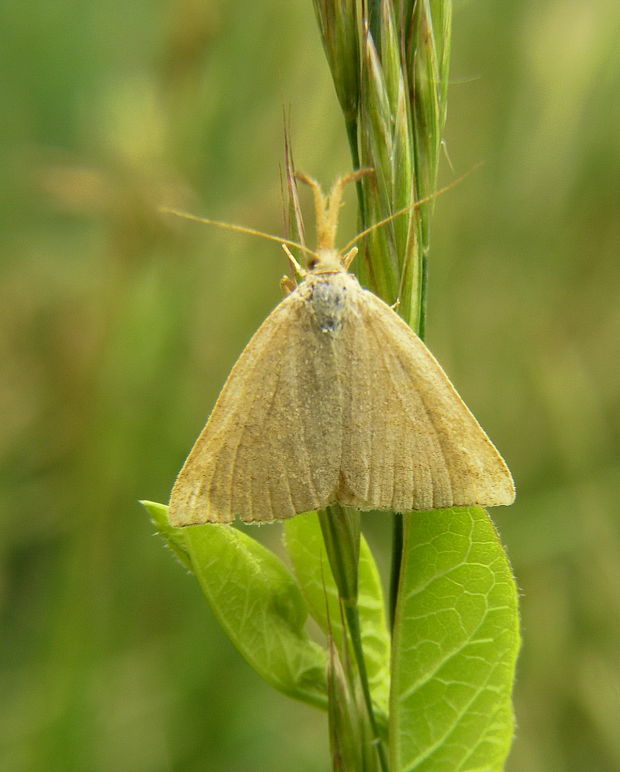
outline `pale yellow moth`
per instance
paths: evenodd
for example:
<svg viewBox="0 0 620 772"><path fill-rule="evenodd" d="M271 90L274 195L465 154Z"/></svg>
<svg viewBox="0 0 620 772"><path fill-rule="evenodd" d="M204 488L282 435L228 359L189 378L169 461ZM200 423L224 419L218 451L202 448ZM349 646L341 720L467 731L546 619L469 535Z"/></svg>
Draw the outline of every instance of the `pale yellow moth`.
<svg viewBox="0 0 620 772"><path fill-rule="evenodd" d="M301 176L313 189L317 222L317 247L304 271L286 250L301 284L286 280L287 295L260 326L232 369L208 421L179 474L171 494L169 516L173 526L207 523L230 523L237 517L249 523L282 519L337 503L363 510L409 511L472 505L509 505L515 498L514 486L508 467L423 342L392 309L370 291L362 288L348 269L357 249L337 251L334 244L343 184L356 174L338 180L327 197L314 180Z"/></svg>

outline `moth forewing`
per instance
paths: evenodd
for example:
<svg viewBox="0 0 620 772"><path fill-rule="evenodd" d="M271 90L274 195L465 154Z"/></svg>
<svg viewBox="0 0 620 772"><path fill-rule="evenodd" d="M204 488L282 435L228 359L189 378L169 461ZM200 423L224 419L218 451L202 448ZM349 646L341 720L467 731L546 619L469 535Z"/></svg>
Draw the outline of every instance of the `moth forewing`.
<svg viewBox="0 0 620 772"><path fill-rule="evenodd" d="M298 286L286 283L290 294L275 308L249 342L230 373L208 421L177 478L170 499L170 521L175 527L208 522L228 523L239 517L246 522L282 519L337 503L364 509L403 511L457 506L510 504L514 499L514 484L504 461L422 341L388 305L360 285L347 271L353 252L344 255L333 247L342 180L326 198L314 182L319 246L310 261L306 272L289 256L302 281Z"/></svg>
<svg viewBox="0 0 620 772"><path fill-rule="evenodd" d="M435 359L420 339L385 303L368 291L360 290L358 306L362 335L354 336L353 348L362 354L364 378L354 376L349 381L351 387L350 408L353 418L359 409L368 420L351 420L351 432L344 431L343 474L348 490L341 492L340 503L358 507L402 511L480 504L488 506L513 503L514 487L511 476L502 458L464 403ZM367 480L361 473L359 458L364 450L367 454Z"/></svg>
<svg viewBox="0 0 620 772"><path fill-rule="evenodd" d="M327 505L336 486L339 462L341 397L338 391L332 340L316 326L310 306L304 296L303 284L276 307L247 345L233 369L206 425L178 476L170 499L170 519L173 525L186 525L205 522L231 522L237 515L247 522L280 519Z"/></svg>

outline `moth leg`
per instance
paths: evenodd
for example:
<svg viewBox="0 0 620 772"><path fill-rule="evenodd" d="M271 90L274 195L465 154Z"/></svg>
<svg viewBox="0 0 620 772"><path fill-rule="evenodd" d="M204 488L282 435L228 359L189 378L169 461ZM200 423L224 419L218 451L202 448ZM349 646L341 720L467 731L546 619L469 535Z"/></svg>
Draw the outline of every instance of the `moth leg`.
<svg viewBox="0 0 620 772"><path fill-rule="evenodd" d="M292 293L297 287L297 282L293 279L288 276L284 275L280 281L280 287L285 297Z"/></svg>
<svg viewBox="0 0 620 772"><path fill-rule="evenodd" d="M293 255L286 244L282 244L282 247L287 257L289 264L290 270L294 277L298 277L302 279L306 278L307 272L302 267ZM296 285L296 280L294 279L290 281L295 281L295 287Z"/></svg>

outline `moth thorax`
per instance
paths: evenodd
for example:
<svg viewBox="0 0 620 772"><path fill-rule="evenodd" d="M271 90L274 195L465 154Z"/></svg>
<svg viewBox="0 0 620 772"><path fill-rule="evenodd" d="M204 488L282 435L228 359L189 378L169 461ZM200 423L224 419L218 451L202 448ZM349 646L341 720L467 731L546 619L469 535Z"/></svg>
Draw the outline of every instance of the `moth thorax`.
<svg viewBox="0 0 620 772"><path fill-rule="evenodd" d="M312 283L309 300L316 323L323 333L335 333L339 331L342 325L345 311L347 288L344 281L339 280L341 275L332 273L317 277Z"/></svg>

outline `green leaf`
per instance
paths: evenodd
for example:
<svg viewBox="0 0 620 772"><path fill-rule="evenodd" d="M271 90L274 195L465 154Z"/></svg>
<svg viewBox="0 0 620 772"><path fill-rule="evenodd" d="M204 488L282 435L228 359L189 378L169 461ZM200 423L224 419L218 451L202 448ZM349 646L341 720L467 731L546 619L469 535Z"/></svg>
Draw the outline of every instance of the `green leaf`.
<svg viewBox="0 0 620 772"><path fill-rule="evenodd" d="M176 529L167 523L167 508L160 504L143 502L155 521L159 531L183 562L188 561L217 619L233 643L255 671L274 687L290 696L326 709L325 652L306 633L307 608L295 580L283 563L269 550L247 534L230 525L209 524Z"/></svg>
<svg viewBox="0 0 620 772"><path fill-rule="evenodd" d="M327 635L331 634L342 655L343 649L343 622L338 600L338 591L328 562L318 517L314 512L292 518L285 523L285 542L303 595L311 615ZM358 606L362 641L370 688L375 705L384 720L387 713L389 682L389 654L390 648L380 576L374 558L366 541L362 535L360 546L358 589Z"/></svg>
<svg viewBox="0 0 620 772"><path fill-rule="evenodd" d="M159 535L163 538L167 545L184 567L191 571L193 570L191 558L185 540L185 531L171 526L168 519L168 507L160 503L143 500L139 502L141 503L150 515L151 520Z"/></svg>
<svg viewBox="0 0 620 772"><path fill-rule="evenodd" d="M392 772L452 770L501 770L513 736L512 687L520 638L516 587L508 561L486 510L476 507L413 513L406 516L405 543L393 642L392 692L390 698L390 768Z"/></svg>

